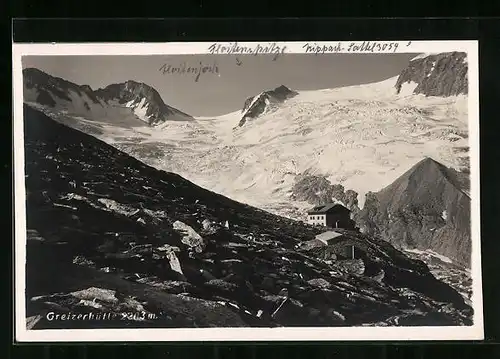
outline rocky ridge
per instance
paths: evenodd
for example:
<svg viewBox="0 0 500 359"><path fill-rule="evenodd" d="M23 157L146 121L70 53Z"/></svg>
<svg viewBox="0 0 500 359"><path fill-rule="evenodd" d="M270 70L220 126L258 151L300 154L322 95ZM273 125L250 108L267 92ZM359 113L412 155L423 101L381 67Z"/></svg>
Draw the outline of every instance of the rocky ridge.
<svg viewBox="0 0 500 359"><path fill-rule="evenodd" d="M281 84L280 86L272 90L268 90L247 99L244 104L242 111L242 117L239 123L239 127L243 126L247 120L256 118L265 113L269 113L276 109L278 105L291 98L295 97L298 93Z"/></svg>
<svg viewBox="0 0 500 359"><path fill-rule="evenodd" d="M56 108L62 111L87 118L98 120L115 117L116 118L124 117L127 111L134 118L153 126L172 120L193 120L191 116L165 104L158 92L147 84L130 80L123 83L114 84L93 91L89 85L78 85L64 79L52 76L36 68L27 68L23 70L24 92L25 101L52 108Z"/></svg>
<svg viewBox="0 0 500 359"><path fill-rule="evenodd" d="M291 191L291 199L309 203L314 206L332 202L339 202L351 211L355 211L359 210L358 203L358 193L349 189L346 190L342 184L332 184L325 176L306 174L297 175Z"/></svg>
<svg viewBox="0 0 500 359"><path fill-rule="evenodd" d="M135 110L146 107L144 116L149 119L148 123L152 125L162 123L168 120L171 115L178 115L190 118L191 116L176 109L166 105L163 101L159 93L153 88L145 83L130 80L123 83L113 84L101 89L95 91L96 96L100 98L107 103L112 100L116 100L121 104L125 104L129 107ZM143 105L148 104L148 106Z"/></svg>
<svg viewBox="0 0 500 359"><path fill-rule="evenodd" d="M468 174L448 168L430 158L425 158L410 169L390 185L376 193L367 193L365 204L356 220L365 233L380 236L399 248L414 248L424 250L430 249L449 258L459 264L469 267L471 260L471 206L468 192L469 180Z"/></svg>
<svg viewBox="0 0 500 359"><path fill-rule="evenodd" d="M362 265L332 260L328 247L297 249L299 243L312 241L321 229L276 216L203 189L175 174L156 170L95 138L55 122L40 112L25 105L25 137L27 206L27 323L30 328L130 327L297 326L395 325L471 325L472 310L455 290L435 278L423 262L409 258L385 241L353 231L344 232L346 243L357 242L366 255ZM80 315L115 313L109 320L86 320L66 321L48 320L47 314L53 312Z"/></svg>
<svg viewBox="0 0 500 359"><path fill-rule="evenodd" d="M466 95L468 92L468 71L467 54L462 52L447 52L449 53L432 54L425 56L420 56L410 61L408 66L403 70L398 78L395 86L398 93L401 91L403 85L407 83L414 84L413 94L422 94L426 96L439 96L444 97L460 95Z"/></svg>

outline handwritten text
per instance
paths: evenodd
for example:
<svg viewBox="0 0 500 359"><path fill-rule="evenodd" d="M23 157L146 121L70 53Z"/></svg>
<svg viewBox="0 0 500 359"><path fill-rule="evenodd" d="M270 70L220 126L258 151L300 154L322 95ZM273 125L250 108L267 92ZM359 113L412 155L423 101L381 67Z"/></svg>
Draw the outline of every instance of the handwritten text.
<svg viewBox="0 0 500 359"><path fill-rule="evenodd" d="M281 46L276 44L275 42L264 45L260 44L253 46L241 46L236 42L228 45L224 45L217 43L211 44L208 51L212 54L225 54L234 55L232 54L241 55L273 55L273 62L280 56L284 54L287 46Z"/></svg>
<svg viewBox="0 0 500 359"><path fill-rule="evenodd" d="M198 82L202 74L214 74L220 76L219 72L219 68L215 62L209 65L204 64L200 61L196 66L191 66L184 62L179 65L175 66L166 63L161 66L159 70L163 75L170 74L191 74L194 78L195 82Z"/></svg>
<svg viewBox="0 0 500 359"><path fill-rule="evenodd" d="M339 43L332 45L327 45L312 43L307 43L302 46L306 53L322 54L329 53L350 52L363 53L386 52L396 52L398 48L399 44L395 42L362 41L364 42Z"/></svg>

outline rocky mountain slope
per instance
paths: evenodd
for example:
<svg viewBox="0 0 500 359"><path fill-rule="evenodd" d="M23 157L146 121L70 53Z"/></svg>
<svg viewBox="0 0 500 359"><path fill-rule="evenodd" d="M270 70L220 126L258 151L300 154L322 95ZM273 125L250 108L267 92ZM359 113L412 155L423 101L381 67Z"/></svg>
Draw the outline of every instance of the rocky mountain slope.
<svg viewBox="0 0 500 359"><path fill-rule="evenodd" d="M25 105L25 152L27 208L27 282L26 286L27 324L29 328L158 327L304 326L399 325L471 325L472 310L455 290L434 278L423 262L409 258L385 241L356 232L345 231L345 244L356 242L364 256L354 264L334 259L328 247L296 248L297 244L311 241L320 230L240 203L199 187L176 174L154 169L93 137L58 123L36 110ZM57 320L52 317L55 312L73 316L75 320Z"/></svg>
<svg viewBox="0 0 500 359"><path fill-rule="evenodd" d="M240 111L217 117L198 118L191 121L168 121L158 127L152 128L137 120L132 124L126 121L127 116L115 116L113 111L89 119L81 115L73 115L64 110L38 105L40 109L56 120L95 136L154 167L177 173L204 187L239 201L286 216L300 219L312 204L293 195L293 186L304 176L323 177L333 185L342 185L345 189L358 192L358 205L362 208L366 192L380 190L392 182L425 156L430 156L449 167L463 169L469 166L467 97L463 95L452 97L434 97L396 92L396 76L383 82L342 88L300 92L286 100L286 105L273 106L242 126L238 126L244 114ZM290 92L282 87L284 95L280 97L281 91L274 91L274 98L284 98ZM245 107L245 112L260 102L250 100ZM25 101L33 105L27 96Z"/></svg>
<svg viewBox="0 0 500 359"><path fill-rule="evenodd" d="M422 94L426 96L454 96L468 93L468 71L467 54L462 52L449 52L451 53L429 54L423 54L411 60L407 68L402 71L398 78L395 86L398 92L402 91L403 85L410 88L405 92L410 92L414 94Z"/></svg>
<svg viewBox="0 0 500 359"><path fill-rule="evenodd" d="M112 123L134 125L139 126L145 122L149 125L156 125L173 120L192 120L192 117L176 109L165 104L157 91L146 84L133 81L110 85L102 89L93 90L87 85L78 85L60 78L55 77L35 68L27 68L23 70L24 92L24 101L34 103L88 119L104 121L108 120Z"/></svg>
<svg viewBox="0 0 500 359"><path fill-rule="evenodd" d="M362 227L364 232L378 235L400 248L430 249L453 260L458 263L470 267L471 253L471 227L470 198L468 194L469 178L468 174L450 169L430 158L426 158L415 165L390 185L379 192L367 194L364 208L359 214L357 221Z"/></svg>
<svg viewBox="0 0 500 359"><path fill-rule="evenodd" d="M247 120L256 118L265 113L269 113L277 109L277 107L288 99L298 95L298 93L289 89L286 86L282 85L272 90L265 91L255 96L248 98L245 102L242 111L242 117L239 123L240 127L244 125Z"/></svg>

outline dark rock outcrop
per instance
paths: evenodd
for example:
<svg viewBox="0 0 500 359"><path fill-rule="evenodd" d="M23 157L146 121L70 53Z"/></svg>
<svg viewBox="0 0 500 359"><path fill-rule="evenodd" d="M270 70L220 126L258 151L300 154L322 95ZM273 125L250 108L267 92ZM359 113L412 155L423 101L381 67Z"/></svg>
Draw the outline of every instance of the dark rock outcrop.
<svg viewBox="0 0 500 359"><path fill-rule="evenodd" d="M248 119L253 119L258 117L264 113L272 111L280 104L291 98L296 96L298 93L290 89L283 85L282 85L274 89L262 92L259 95L248 98L245 102L242 111L243 115L238 126L243 126Z"/></svg>
<svg viewBox="0 0 500 359"><path fill-rule="evenodd" d="M327 263L328 250L314 254L294 249L297 243L313 239L321 230L256 209L201 188L177 175L154 169L93 137L55 122L40 112L25 106L25 129L27 236L26 296L28 325L32 328L172 327L299 326L348 326L384 322L391 318L402 317L409 311L418 311L441 319L428 324L471 325L472 310L452 288L434 278L424 263L410 259L387 242L347 230L344 238L361 244L369 258L363 261L363 274L347 273L341 263ZM90 313L99 314L111 313L109 320L49 320L47 313L84 315ZM382 268L385 272L384 278L378 281L373 278ZM444 303L449 307L448 311L438 317ZM419 318L419 323L426 323L425 318Z"/></svg>
<svg viewBox="0 0 500 359"><path fill-rule="evenodd" d="M39 104L50 107L53 107L57 104L47 91L43 90L40 90L36 100Z"/></svg>
<svg viewBox="0 0 500 359"><path fill-rule="evenodd" d="M467 54L462 52L452 52L430 55L412 60L407 67L403 70L398 78L395 86L398 93L401 91L403 84L411 82L418 84L413 91L414 94L422 94L428 96L440 96L445 97L468 93L468 73Z"/></svg>
<svg viewBox="0 0 500 359"><path fill-rule="evenodd" d="M323 176L317 175L302 174L296 177L294 184L291 191L291 197L293 200L309 202L312 205L320 205L334 201L339 201L345 204L348 209L354 212L359 211L358 202L358 194L354 191L349 189L345 190L344 186L340 184L333 184Z"/></svg>
<svg viewBox="0 0 500 359"><path fill-rule="evenodd" d="M468 175L446 167L430 158L426 158L419 162L390 185L379 192L367 194L364 207L356 219L359 226L367 233L380 236L391 243L400 248L430 249L466 266L470 266L471 256L470 207L470 199L467 193L469 179Z"/></svg>

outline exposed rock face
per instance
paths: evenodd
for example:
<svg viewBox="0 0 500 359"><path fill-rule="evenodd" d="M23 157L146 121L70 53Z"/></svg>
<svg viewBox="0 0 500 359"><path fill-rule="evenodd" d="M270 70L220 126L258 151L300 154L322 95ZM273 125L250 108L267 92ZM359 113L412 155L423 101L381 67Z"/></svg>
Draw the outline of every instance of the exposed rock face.
<svg viewBox="0 0 500 359"><path fill-rule="evenodd" d="M245 102L242 111L243 114L239 124L240 127L243 126L248 119L253 119L258 117L264 113L274 110L278 105L295 96L299 93L291 90L285 86L281 85L273 90L270 90L263 92L256 96L248 98Z"/></svg>
<svg viewBox="0 0 500 359"><path fill-rule="evenodd" d="M144 108L144 116L149 119L149 123L153 125L156 124L161 123L169 119L169 116L178 114L189 118L190 116L178 110L166 105L157 91L149 85L130 80L123 83L110 85L102 89L95 91L96 95L107 103L111 100L115 100L121 104L125 104L129 107L135 110L140 110Z"/></svg>
<svg viewBox="0 0 500 359"><path fill-rule="evenodd" d="M123 83L110 85L102 89L94 90L88 85L78 85L69 81L48 74L35 68L23 69L24 93L25 101L35 103L52 108L57 106L76 115L81 115L88 119L94 116L98 118L114 116L119 117L124 115L118 112L118 108L127 108L140 120L150 125L157 125L169 120L189 120L193 117L165 104L158 92L149 85L130 80Z"/></svg>
<svg viewBox="0 0 500 359"><path fill-rule="evenodd" d="M371 193L367 194L364 208L356 219L360 227L367 233L378 235L400 248L431 249L465 266L470 266L471 254L470 209L470 199L468 195L469 175L448 168L430 158L426 158L414 166L389 186L377 193Z"/></svg>
<svg viewBox="0 0 500 359"><path fill-rule="evenodd" d="M416 58L409 63L408 67L403 70L398 78L395 86L399 94L403 85L407 83L412 83L417 86L413 89L413 94L422 94L428 96L441 96L445 97L468 93L468 67L466 53L458 52L451 52L425 56Z"/></svg>
<svg viewBox="0 0 500 359"><path fill-rule="evenodd" d="M234 201L199 187L175 174L156 170L93 137L57 123L41 113L25 106L25 138L27 206L27 277L26 288L28 325L33 328L172 327L310 326L347 326L377 323L404 316L409 311L439 314L444 302L450 308L438 321L429 321L429 325L449 324L470 325L472 310L455 290L434 278L424 263L410 259L387 242L347 230L344 237L364 248L363 274L350 273L339 263L325 261L329 256L328 246L305 252L295 249L297 242L313 240L320 230ZM83 314L113 314L110 320L51 321L46 317L48 312ZM202 238L204 245L203 251L193 251L191 246ZM380 282L372 279L382 268L386 274ZM229 228L215 224L230 222Z"/></svg>

